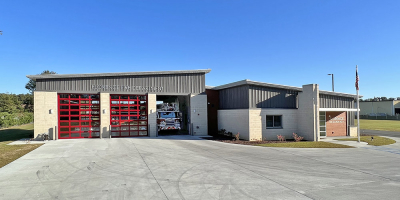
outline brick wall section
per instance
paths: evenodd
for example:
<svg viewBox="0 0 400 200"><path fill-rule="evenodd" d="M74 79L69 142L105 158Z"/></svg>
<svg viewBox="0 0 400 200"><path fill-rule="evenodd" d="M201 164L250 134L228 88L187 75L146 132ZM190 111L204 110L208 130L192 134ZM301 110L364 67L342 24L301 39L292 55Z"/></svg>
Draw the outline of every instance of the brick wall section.
<svg viewBox="0 0 400 200"><path fill-rule="evenodd" d="M150 137L156 137L157 135L157 119L156 112L157 114L156 108L157 110L156 101L156 94L148 94L147 98L148 108L148 119L149 129L150 129L148 133Z"/></svg>
<svg viewBox="0 0 400 200"><path fill-rule="evenodd" d="M262 134L263 139L272 140L277 140L277 135L280 135L285 136L286 139L292 139L293 137L293 133L298 133L297 117L298 111L297 109L261 109ZM282 117L282 129L267 129L266 126L266 115L281 115Z"/></svg>
<svg viewBox="0 0 400 200"><path fill-rule="evenodd" d="M298 134L304 137L305 140L314 141L319 141L319 89L317 84L311 84L307 85L303 85L303 91L298 93L298 117L297 115L298 121Z"/></svg>
<svg viewBox="0 0 400 200"><path fill-rule="evenodd" d="M227 132L231 132L235 135L238 131L240 134L240 138L246 140L250 140L249 129L249 109L233 109L231 110L218 110L218 130L223 129L227 130Z"/></svg>
<svg viewBox="0 0 400 200"><path fill-rule="evenodd" d="M191 120L190 121L193 125L193 135L208 135L207 116L207 95L201 94L192 94L190 98L190 116Z"/></svg>
<svg viewBox="0 0 400 200"><path fill-rule="evenodd" d="M58 103L57 92L45 92L35 91L34 94L34 136L35 140L41 140L42 138L40 135L44 133L54 134L55 126L58 126ZM52 108L53 112L51 115L49 112ZM53 135L50 135L51 140L53 137Z"/></svg>
<svg viewBox="0 0 400 200"><path fill-rule="evenodd" d="M326 131L327 137L342 136L346 136L347 134L347 113L345 112L326 112Z"/></svg>
<svg viewBox="0 0 400 200"><path fill-rule="evenodd" d="M111 113L110 106L110 94L108 93L100 93L100 125L101 137L104 138L109 138L110 134L109 126L110 124L110 117Z"/></svg>

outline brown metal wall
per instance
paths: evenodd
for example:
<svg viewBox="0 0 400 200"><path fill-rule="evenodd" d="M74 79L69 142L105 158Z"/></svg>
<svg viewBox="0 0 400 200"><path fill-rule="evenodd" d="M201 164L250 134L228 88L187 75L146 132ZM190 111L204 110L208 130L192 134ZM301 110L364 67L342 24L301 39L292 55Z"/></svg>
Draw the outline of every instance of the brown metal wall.
<svg viewBox="0 0 400 200"><path fill-rule="evenodd" d="M319 96L319 107L322 108L354 108L354 99L352 98L329 95L321 94Z"/></svg>
<svg viewBox="0 0 400 200"><path fill-rule="evenodd" d="M216 135L218 131L218 119L219 99L219 91L214 90L206 89L207 101L208 125L208 134L211 135Z"/></svg>
<svg viewBox="0 0 400 200"><path fill-rule="evenodd" d="M36 91L79 92L84 92L88 93L101 92L111 92L115 93L122 92L126 92L147 93L147 92L159 94L172 93L180 93L184 94L197 93L201 93L205 92L205 74L173 74L169 75L154 75L134 76L112 77L75 78L47 79L41 79L37 80ZM111 89L102 88L98 89L93 87L93 85L110 86ZM163 87L163 90L154 89L154 87ZM147 88L139 88L135 86L149 87ZM126 86L130 86L130 88L124 87Z"/></svg>

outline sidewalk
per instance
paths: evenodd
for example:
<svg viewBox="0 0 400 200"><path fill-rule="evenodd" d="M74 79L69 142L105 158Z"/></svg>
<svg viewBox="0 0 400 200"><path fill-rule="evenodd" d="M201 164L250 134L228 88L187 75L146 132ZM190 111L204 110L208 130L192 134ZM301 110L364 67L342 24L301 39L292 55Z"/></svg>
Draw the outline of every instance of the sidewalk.
<svg viewBox="0 0 400 200"><path fill-rule="evenodd" d="M333 143L338 144L346 145L355 147L360 148L369 146L368 143L364 142L357 143L359 142L355 141L340 141L335 139L337 139L354 138L352 137L344 136L342 137L331 137L321 138L321 140L320 141Z"/></svg>

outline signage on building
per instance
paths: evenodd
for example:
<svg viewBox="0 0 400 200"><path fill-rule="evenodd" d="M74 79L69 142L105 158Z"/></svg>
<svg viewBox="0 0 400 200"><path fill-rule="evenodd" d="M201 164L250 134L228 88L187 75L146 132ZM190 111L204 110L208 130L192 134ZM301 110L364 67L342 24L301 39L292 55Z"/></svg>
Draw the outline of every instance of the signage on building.
<svg viewBox="0 0 400 200"><path fill-rule="evenodd" d="M344 123L345 121L343 117L333 117L335 118L331 118L329 121L329 123Z"/></svg>
<svg viewBox="0 0 400 200"><path fill-rule="evenodd" d="M91 90L111 91L161 91L165 88L162 87L152 86L138 86L120 85L91 85Z"/></svg>

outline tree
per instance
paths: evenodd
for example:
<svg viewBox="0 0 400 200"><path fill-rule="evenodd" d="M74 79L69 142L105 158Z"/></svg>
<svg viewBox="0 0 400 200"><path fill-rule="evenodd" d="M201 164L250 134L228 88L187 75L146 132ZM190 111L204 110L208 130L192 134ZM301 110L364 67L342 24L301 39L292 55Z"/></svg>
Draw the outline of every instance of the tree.
<svg viewBox="0 0 400 200"><path fill-rule="evenodd" d="M383 101L388 100L387 97L381 97L382 102Z"/></svg>
<svg viewBox="0 0 400 200"><path fill-rule="evenodd" d="M395 100L395 98L389 98L390 101Z"/></svg>
<svg viewBox="0 0 400 200"><path fill-rule="evenodd" d="M35 91L36 87L36 81L30 79L26 85L25 84L25 88L31 92L32 95L34 91ZM40 75L51 74L56 74L56 72L47 70L43 71Z"/></svg>
<svg viewBox="0 0 400 200"><path fill-rule="evenodd" d="M400 100L400 97L397 97L397 100Z"/></svg>

